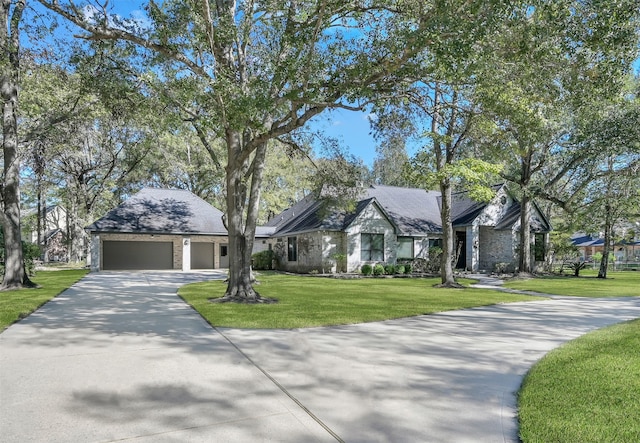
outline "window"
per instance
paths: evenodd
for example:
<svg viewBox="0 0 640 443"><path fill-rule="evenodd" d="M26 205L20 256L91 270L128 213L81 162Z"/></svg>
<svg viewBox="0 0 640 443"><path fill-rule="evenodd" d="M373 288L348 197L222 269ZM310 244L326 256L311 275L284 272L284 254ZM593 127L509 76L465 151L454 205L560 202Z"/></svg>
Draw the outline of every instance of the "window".
<svg viewBox="0 0 640 443"><path fill-rule="evenodd" d="M429 239L429 248L433 248L436 247L441 249L443 248L443 244L442 239Z"/></svg>
<svg viewBox="0 0 640 443"><path fill-rule="evenodd" d="M361 261L384 261L384 234L361 234Z"/></svg>
<svg viewBox="0 0 640 443"><path fill-rule="evenodd" d="M535 234L534 241L534 261L545 261L546 250L545 245L545 234Z"/></svg>
<svg viewBox="0 0 640 443"><path fill-rule="evenodd" d="M297 237L293 236L295 237L289 237L287 238L288 246L288 261L297 261Z"/></svg>
<svg viewBox="0 0 640 443"><path fill-rule="evenodd" d="M411 237L398 237L398 241L397 258L400 259L414 259L414 239Z"/></svg>
<svg viewBox="0 0 640 443"><path fill-rule="evenodd" d="M220 245L220 253L221 257L226 257L228 254L228 246L226 245Z"/></svg>

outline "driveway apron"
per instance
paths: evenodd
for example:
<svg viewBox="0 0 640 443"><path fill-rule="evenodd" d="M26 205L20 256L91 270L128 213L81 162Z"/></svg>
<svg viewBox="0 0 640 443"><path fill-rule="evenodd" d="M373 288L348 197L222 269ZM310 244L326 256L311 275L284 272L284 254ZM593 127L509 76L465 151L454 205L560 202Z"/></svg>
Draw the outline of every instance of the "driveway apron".
<svg viewBox="0 0 640 443"><path fill-rule="evenodd" d="M517 442L516 393L527 370L545 353L567 341L599 327L640 317L640 298L595 299L556 297L548 300L499 305L369 324L292 330L213 329L174 294L179 284L213 277L209 274L149 273L101 273L91 275L23 321L0 334L0 430L3 441L244 441L451 442Z"/></svg>
<svg viewBox="0 0 640 443"><path fill-rule="evenodd" d="M31 315L0 334L0 440L4 442L74 442L139 441L143 442L222 441L248 442L253 441L334 441L323 428L299 407L175 294L177 288L187 282L225 277L221 274L209 273L145 272L133 273L101 272L91 274Z"/></svg>

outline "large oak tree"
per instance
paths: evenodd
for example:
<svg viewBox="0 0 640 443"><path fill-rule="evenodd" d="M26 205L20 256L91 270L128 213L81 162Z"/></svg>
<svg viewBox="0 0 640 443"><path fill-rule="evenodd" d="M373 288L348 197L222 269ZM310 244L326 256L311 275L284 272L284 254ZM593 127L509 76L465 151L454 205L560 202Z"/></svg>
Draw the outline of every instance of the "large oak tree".
<svg viewBox="0 0 640 443"><path fill-rule="evenodd" d="M367 97L394 72L406 67L426 46L456 37L453 19L469 2L453 1L445 12L439 2L370 0L366 1L325 0L313 1L257 1L207 0L148 2L149 25L125 19L111 12L109 1L77 5L73 2L40 0L43 5L63 16L84 30L80 37L90 40L111 40L136 46L144 54L139 63L150 63L149 72L167 90L180 92L175 95L183 109L188 111L203 133L224 141L226 148L226 220L229 236L230 271L226 300L257 302L261 296L252 288L250 264L267 149L272 139L295 143L295 133L313 117L330 108L360 109L363 105L362 97ZM397 20L398 14L403 14L403 20ZM448 20L441 20L443 11Z"/></svg>

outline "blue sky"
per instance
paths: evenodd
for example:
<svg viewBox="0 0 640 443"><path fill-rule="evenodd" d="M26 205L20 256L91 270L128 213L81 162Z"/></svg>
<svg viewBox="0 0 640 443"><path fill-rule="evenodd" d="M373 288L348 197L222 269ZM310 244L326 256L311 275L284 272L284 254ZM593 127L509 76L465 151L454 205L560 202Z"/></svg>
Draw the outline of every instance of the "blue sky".
<svg viewBox="0 0 640 443"><path fill-rule="evenodd" d="M321 132L331 137L338 139L342 146L355 156L362 159L365 164L372 166L375 155L375 148L377 143L372 136L370 122L371 114L365 111L359 112L340 109L327 111L311 120L309 124L310 129Z"/></svg>

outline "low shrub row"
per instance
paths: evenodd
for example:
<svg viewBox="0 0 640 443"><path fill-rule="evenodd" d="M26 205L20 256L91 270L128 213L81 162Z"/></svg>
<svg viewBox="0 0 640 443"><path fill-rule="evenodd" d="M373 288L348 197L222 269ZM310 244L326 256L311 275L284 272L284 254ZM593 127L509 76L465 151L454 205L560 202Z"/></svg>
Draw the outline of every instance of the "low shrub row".
<svg viewBox="0 0 640 443"><path fill-rule="evenodd" d="M411 264L381 264L379 263L374 265L368 264L362 265L361 269L361 273L366 276L372 275L376 276L383 275L392 275L409 274L412 272L412 268Z"/></svg>
<svg viewBox="0 0 640 443"><path fill-rule="evenodd" d="M269 270L274 269L273 264L275 257L274 250L265 250L260 252L259 252L252 255L252 266L254 270Z"/></svg>

